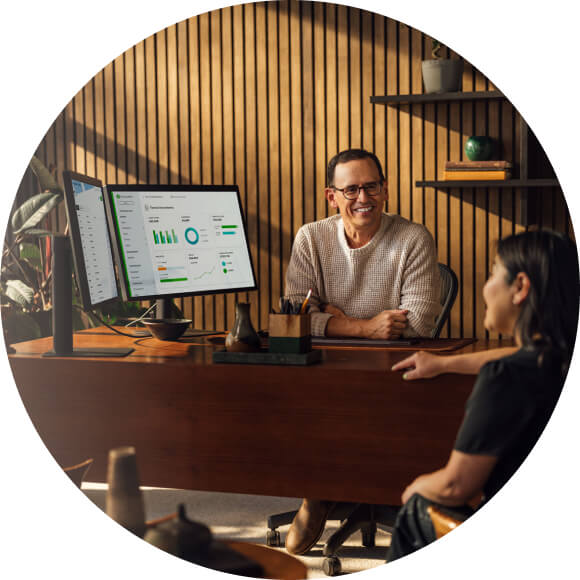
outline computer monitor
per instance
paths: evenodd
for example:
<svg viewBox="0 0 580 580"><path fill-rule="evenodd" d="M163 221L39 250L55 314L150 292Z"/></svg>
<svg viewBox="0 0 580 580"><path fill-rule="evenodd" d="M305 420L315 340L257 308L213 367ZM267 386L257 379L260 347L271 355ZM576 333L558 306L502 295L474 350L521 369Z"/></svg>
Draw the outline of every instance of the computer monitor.
<svg viewBox="0 0 580 580"><path fill-rule="evenodd" d="M118 268L120 287L123 300L168 300L174 297L249 291L257 289L256 280L243 217L239 191L237 185L106 185L105 190L105 203L110 232L112 236L113 252ZM157 318L163 318L159 310L162 303L158 302Z"/></svg>
<svg viewBox="0 0 580 580"><path fill-rule="evenodd" d="M69 236L55 235L53 241L53 350L43 354L46 356L74 357L79 356L124 356L133 352L134 348L73 348L71 267L70 260L71 248L75 274L83 309L89 311L119 298L116 280L115 269L106 219L102 186L99 180L70 171L64 171L63 176L65 195L65 204L69 228Z"/></svg>
<svg viewBox="0 0 580 580"><path fill-rule="evenodd" d="M112 251L107 225L102 184L99 180L75 172L65 171L63 176L65 195L65 204L69 226L69 233L77 283L84 311L89 311L119 298Z"/></svg>

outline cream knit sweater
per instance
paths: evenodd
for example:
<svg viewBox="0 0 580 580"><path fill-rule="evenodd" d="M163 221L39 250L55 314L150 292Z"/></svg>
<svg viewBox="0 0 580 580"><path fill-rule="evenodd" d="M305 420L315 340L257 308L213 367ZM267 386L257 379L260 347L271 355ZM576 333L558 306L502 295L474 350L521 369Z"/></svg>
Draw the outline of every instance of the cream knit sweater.
<svg viewBox="0 0 580 580"><path fill-rule="evenodd" d="M291 258L286 275L286 295L301 301L312 287L311 312L311 327L313 336L324 336L327 323L331 315L319 311L320 303L327 303L338 307L349 317L364 319L371 318L384 310L399 309L408 309L408 326L403 336L430 336L436 318L440 311L440 282L434 241L427 229L422 225L411 222L397 215L383 213L380 227L371 241L361 248L353 249L348 245L341 216L336 215L301 227L294 241Z"/></svg>

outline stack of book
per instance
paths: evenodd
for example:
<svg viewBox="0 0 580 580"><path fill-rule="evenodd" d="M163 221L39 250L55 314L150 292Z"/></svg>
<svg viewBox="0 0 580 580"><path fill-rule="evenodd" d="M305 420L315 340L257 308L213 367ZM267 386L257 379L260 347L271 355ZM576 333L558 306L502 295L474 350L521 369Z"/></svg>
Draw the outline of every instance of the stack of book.
<svg viewBox="0 0 580 580"><path fill-rule="evenodd" d="M509 161L448 161L445 163L444 180L464 181L465 180L503 180L510 179L512 165Z"/></svg>

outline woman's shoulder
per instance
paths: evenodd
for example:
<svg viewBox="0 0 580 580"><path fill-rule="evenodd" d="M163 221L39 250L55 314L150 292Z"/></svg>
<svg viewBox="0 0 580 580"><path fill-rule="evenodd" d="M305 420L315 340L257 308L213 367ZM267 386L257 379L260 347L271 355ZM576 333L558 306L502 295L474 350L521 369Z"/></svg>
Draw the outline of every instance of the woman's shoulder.
<svg viewBox="0 0 580 580"><path fill-rule="evenodd" d="M513 392L520 391L529 394L535 391L542 392L553 390L559 391L564 383L559 366L547 364L541 364L541 352L536 349L522 348L510 355L489 362L482 366L476 384L480 389L484 389L489 394L497 393L501 397L505 396L504 388L509 388Z"/></svg>

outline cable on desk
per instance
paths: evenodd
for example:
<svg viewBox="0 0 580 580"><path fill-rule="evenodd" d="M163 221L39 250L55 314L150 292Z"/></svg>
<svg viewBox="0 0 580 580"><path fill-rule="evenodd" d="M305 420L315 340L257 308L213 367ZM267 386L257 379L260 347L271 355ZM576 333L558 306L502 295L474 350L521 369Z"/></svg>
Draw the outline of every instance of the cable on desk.
<svg viewBox="0 0 580 580"><path fill-rule="evenodd" d="M106 322L92 309L88 314L93 316L106 327L116 333L120 335L138 339L141 338L145 338L146 336L139 334L131 334L123 332L115 328ZM76 305L73 306L79 310L84 310Z"/></svg>

